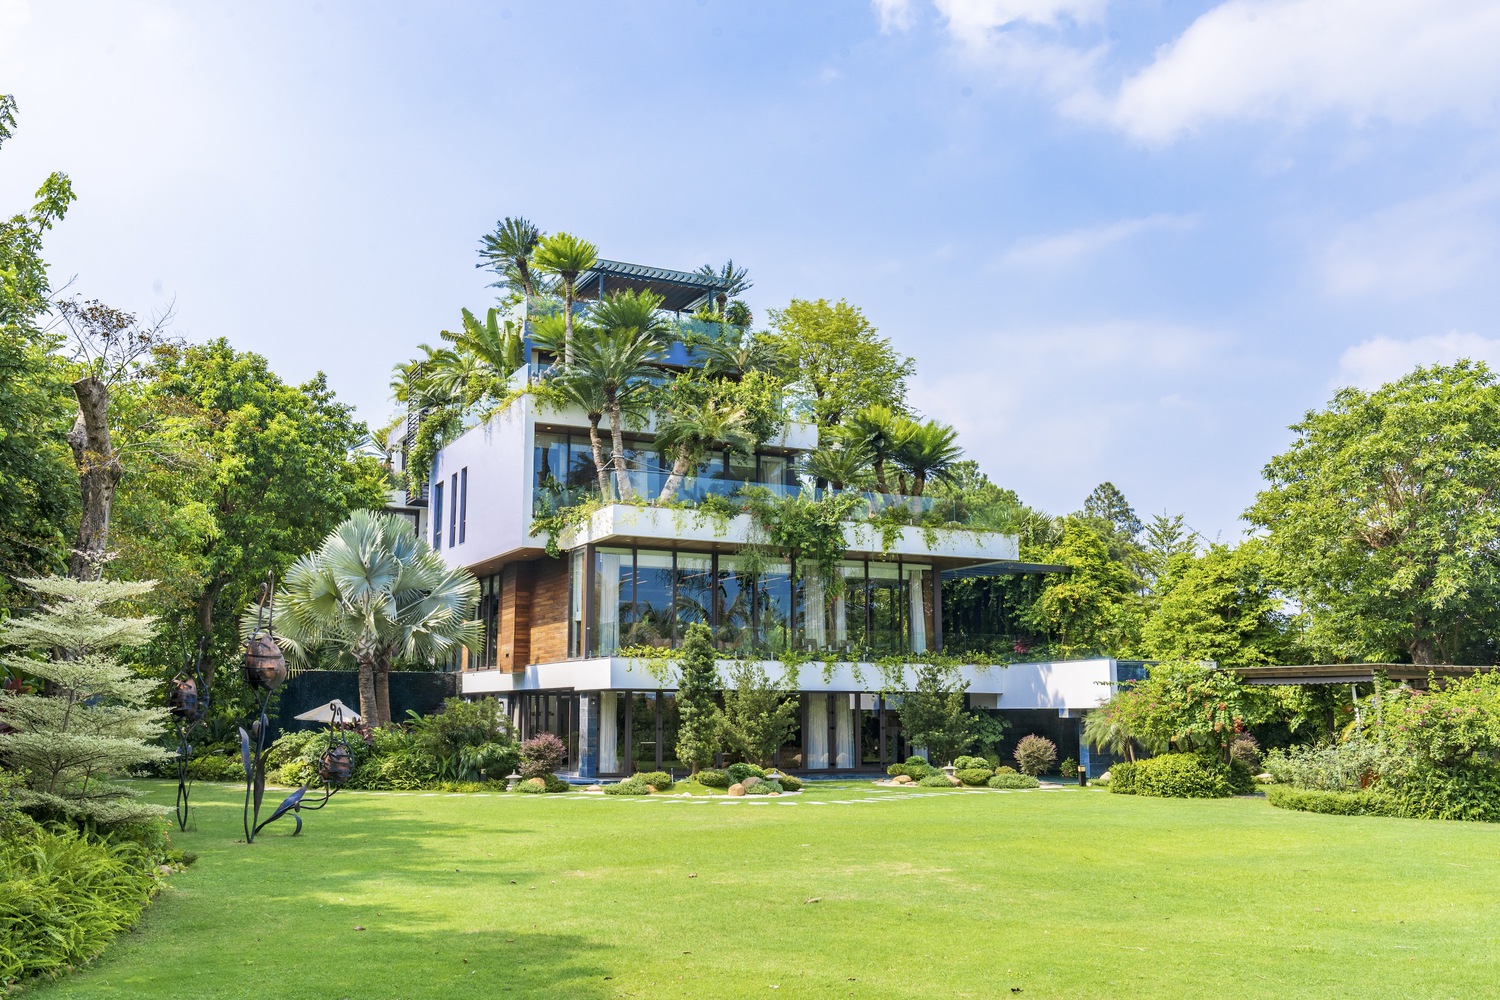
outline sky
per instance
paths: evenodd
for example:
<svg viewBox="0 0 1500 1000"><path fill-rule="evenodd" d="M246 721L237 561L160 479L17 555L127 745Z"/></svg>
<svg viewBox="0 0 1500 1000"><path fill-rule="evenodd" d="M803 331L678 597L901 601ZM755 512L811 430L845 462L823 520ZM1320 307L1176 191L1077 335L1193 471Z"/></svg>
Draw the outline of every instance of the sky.
<svg viewBox="0 0 1500 1000"><path fill-rule="evenodd" d="M509 3L256 3L0 0L0 90L17 96L20 128L0 152L0 212L20 211L50 170L68 171L80 198L45 246L56 284L146 316L175 303L175 331L193 341L223 336L297 382L319 371L372 425L385 422L392 366L494 296L476 262L477 239L508 214L590 238L607 258L685 269L733 258L756 282L747 297L759 321L793 298L847 298L919 366L909 401L925 415L955 424L968 455L1027 502L1057 514L1077 509L1097 482L1113 481L1141 513L1177 512L1210 541L1240 538L1266 461L1293 440L1288 427L1345 385L1373 387L1420 365L1473 357L1500 364L1500 1L1232 0L1216 3L1086 0L736 0Z"/></svg>

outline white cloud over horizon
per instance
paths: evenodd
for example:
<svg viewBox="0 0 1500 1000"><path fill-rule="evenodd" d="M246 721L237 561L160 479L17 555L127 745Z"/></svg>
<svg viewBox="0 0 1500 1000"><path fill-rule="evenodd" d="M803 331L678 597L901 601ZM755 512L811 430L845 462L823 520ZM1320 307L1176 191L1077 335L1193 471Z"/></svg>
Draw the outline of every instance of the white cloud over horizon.
<svg viewBox="0 0 1500 1000"><path fill-rule="evenodd" d="M1451 331L1445 334L1425 335L1403 340L1384 336L1374 337L1343 350L1332 388L1350 386L1370 390L1406 375L1420 365L1450 364L1461 359L1486 362L1491 368L1500 370L1500 338L1490 338L1474 332Z"/></svg>
<svg viewBox="0 0 1500 1000"><path fill-rule="evenodd" d="M1103 225L1077 229L1044 237L1025 239L1017 242L1001 259L1001 266L1057 266L1073 262L1145 233L1155 231L1186 231L1195 228L1198 221L1195 216L1159 213L1139 218L1127 219Z"/></svg>

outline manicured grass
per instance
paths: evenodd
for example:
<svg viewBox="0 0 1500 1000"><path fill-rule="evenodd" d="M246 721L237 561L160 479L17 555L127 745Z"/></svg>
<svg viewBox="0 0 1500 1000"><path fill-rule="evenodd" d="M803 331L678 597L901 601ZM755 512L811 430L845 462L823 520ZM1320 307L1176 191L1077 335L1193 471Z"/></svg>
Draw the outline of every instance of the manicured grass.
<svg viewBox="0 0 1500 1000"><path fill-rule="evenodd" d="M173 838L201 860L171 882L139 927L90 968L34 993L45 1000L79 997L198 998L787 997L1418 997L1490 995L1500 983L1500 830L1493 826L1315 815L1274 810L1261 800L1163 801L1080 790L922 793L814 786L802 796L732 803L711 799L345 793L292 840L284 822L267 829L253 847L240 843L240 793L228 786L198 786L198 830ZM171 802L171 785L150 788L156 801Z"/></svg>

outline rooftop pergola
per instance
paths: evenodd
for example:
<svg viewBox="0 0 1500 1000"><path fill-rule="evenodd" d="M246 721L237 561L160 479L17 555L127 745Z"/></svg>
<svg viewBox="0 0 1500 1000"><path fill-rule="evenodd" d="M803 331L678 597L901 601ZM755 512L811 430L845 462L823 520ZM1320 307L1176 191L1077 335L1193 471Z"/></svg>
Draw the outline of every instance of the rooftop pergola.
<svg viewBox="0 0 1500 1000"><path fill-rule="evenodd" d="M1284 665L1237 668L1237 673L1249 684L1261 686L1350 684L1373 683L1377 674L1391 681L1408 683L1419 687L1426 684L1430 676L1443 680L1461 678L1497 669L1487 665L1442 665L1362 663L1358 664L1330 664Z"/></svg>
<svg viewBox="0 0 1500 1000"><path fill-rule="evenodd" d="M721 283L702 274L608 260L598 259L594 266L578 276L575 287L578 299L601 299L616 292L648 290L662 297L661 309L675 312L693 310L711 303L717 295L726 290Z"/></svg>

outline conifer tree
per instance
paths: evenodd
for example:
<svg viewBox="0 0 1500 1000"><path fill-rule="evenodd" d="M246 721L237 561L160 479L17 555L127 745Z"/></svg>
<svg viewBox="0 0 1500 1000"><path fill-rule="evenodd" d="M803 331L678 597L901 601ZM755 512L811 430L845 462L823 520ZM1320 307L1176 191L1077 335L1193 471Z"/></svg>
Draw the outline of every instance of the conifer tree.
<svg viewBox="0 0 1500 1000"><path fill-rule="evenodd" d="M721 713L713 697L719 686L714 650L709 629L701 623L693 623L687 630L682 648L681 673L677 697L680 720L676 750L678 759L690 765L693 774L712 763L719 746L722 724Z"/></svg>
<svg viewBox="0 0 1500 1000"><path fill-rule="evenodd" d="M153 582L82 581L55 577L20 581L41 596L43 604L38 614L0 624L0 645L11 650L0 658L7 671L31 676L52 686L53 695L0 692L0 716L12 731L0 733L0 760L26 783L18 798L22 807L37 818L67 819L88 826L105 826L157 817L166 810L134 801L136 792L109 782L108 777L169 755L152 742L167 729L168 711L147 705L159 682L137 677L115 657L115 651L144 644L151 639L153 619L112 614L107 607L143 596L154 588Z"/></svg>

